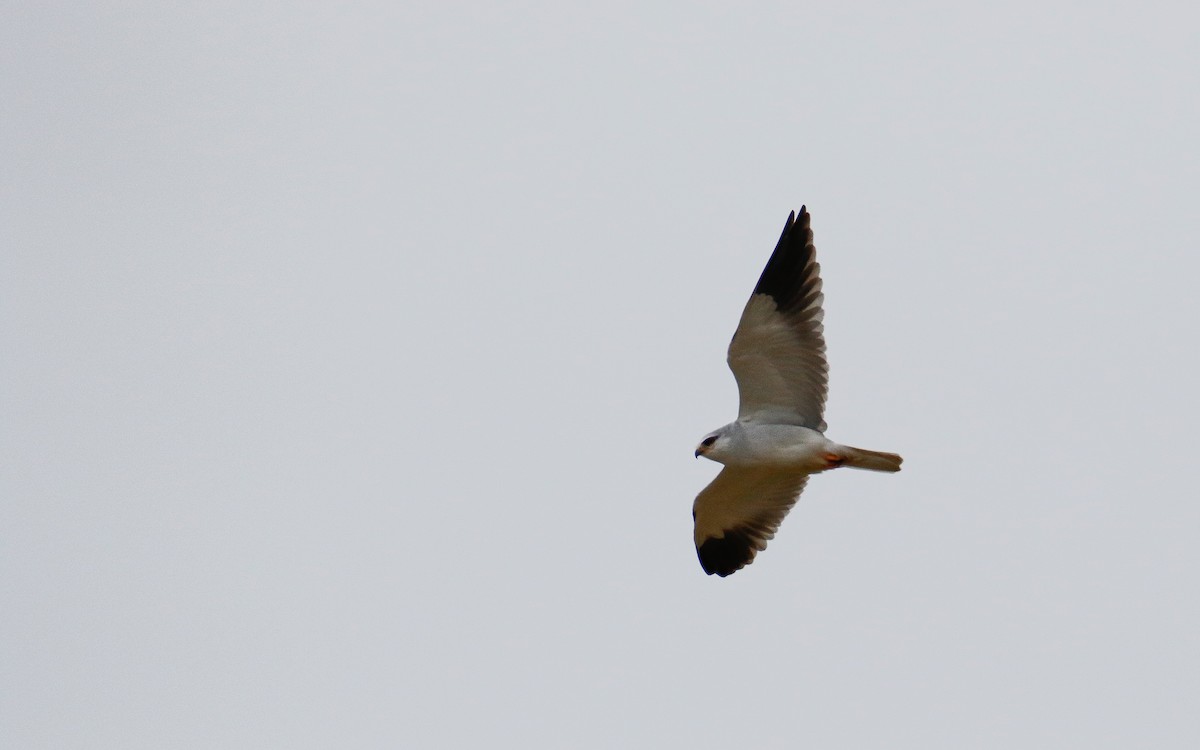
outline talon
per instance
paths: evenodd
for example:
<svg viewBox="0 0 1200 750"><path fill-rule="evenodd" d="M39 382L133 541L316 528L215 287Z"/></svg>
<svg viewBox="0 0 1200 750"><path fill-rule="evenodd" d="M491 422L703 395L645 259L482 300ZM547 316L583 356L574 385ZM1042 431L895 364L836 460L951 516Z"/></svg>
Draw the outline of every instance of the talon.
<svg viewBox="0 0 1200 750"><path fill-rule="evenodd" d="M827 453L824 457L826 464L826 470L837 468L843 465L845 459L833 453Z"/></svg>

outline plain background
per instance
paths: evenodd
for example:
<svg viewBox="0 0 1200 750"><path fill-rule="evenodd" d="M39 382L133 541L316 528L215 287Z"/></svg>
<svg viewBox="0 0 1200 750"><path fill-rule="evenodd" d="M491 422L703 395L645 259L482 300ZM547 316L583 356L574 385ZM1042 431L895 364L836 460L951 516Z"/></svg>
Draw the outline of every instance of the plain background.
<svg viewBox="0 0 1200 750"><path fill-rule="evenodd" d="M1190 748L1200 745L1200 506L1197 502L1197 199L1200 195L1200 13L1192 3L270 3L3 3L0 26L0 344L0 744L7 748L728 748ZM841 471L815 478L765 554L728 580L703 576L691 544L690 503L718 468L691 455L700 437L736 416L736 389L723 350L789 210L809 205L825 280L832 439L905 455L900 475Z"/></svg>

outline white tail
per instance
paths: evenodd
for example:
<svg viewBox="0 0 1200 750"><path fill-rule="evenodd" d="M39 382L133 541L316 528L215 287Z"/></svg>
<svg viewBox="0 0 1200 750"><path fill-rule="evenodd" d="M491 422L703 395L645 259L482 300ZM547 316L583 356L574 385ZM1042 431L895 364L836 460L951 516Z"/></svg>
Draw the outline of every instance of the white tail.
<svg viewBox="0 0 1200 750"><path fill-rule="evenodd" d="M896 472L901 471L902 457L893 453L880 452L851 447L843 445L842 450L844 458L844 466L861 469L885 472Z"/></svg>

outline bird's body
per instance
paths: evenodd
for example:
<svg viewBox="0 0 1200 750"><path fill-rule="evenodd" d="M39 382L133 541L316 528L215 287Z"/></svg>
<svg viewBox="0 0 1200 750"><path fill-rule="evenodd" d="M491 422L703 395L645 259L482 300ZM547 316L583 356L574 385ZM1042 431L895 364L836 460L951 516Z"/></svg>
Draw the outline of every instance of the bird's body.
<svg viewBox="0 0 1200 750"><path fill-rule="evenodd" d="M900 471L901 456L840 445L826 438L823 413L827 384L820 268L816 261L809 215L803 206L798 219L792 214L743 314L729 347L728 362L739 384L739 418L704 437L695 453L723 464L725 468L697 497L693 509L696 548L705 572L725 577L753 561L757 552L763 550L804 488L809 475L844 466L884 472Z"/></svg>
<svg viewBox="0 0 1200 750"><path fill-rule="evenodd" d="M723 437L709 449L699 454L730 467L760 467L767 466L811 474L830 468L826 457L839 446L817 431L803 426L736 421L721 428L716 432Z"/></svg>

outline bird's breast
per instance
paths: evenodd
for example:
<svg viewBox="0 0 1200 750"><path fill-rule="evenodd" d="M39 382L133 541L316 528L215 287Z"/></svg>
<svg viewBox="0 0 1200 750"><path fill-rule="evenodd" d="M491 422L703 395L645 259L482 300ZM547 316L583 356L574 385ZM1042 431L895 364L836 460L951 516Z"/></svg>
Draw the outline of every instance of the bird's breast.
<svg viewBox="0 0 1200 750"><path fill-rule="evenodd" d="M825 455L834 444L817 431L802 427L787 425L759 425L750 427L746 430L748 462L762 466L766 465L784 467L811 473L823 470L827 465Z"/></svg>

